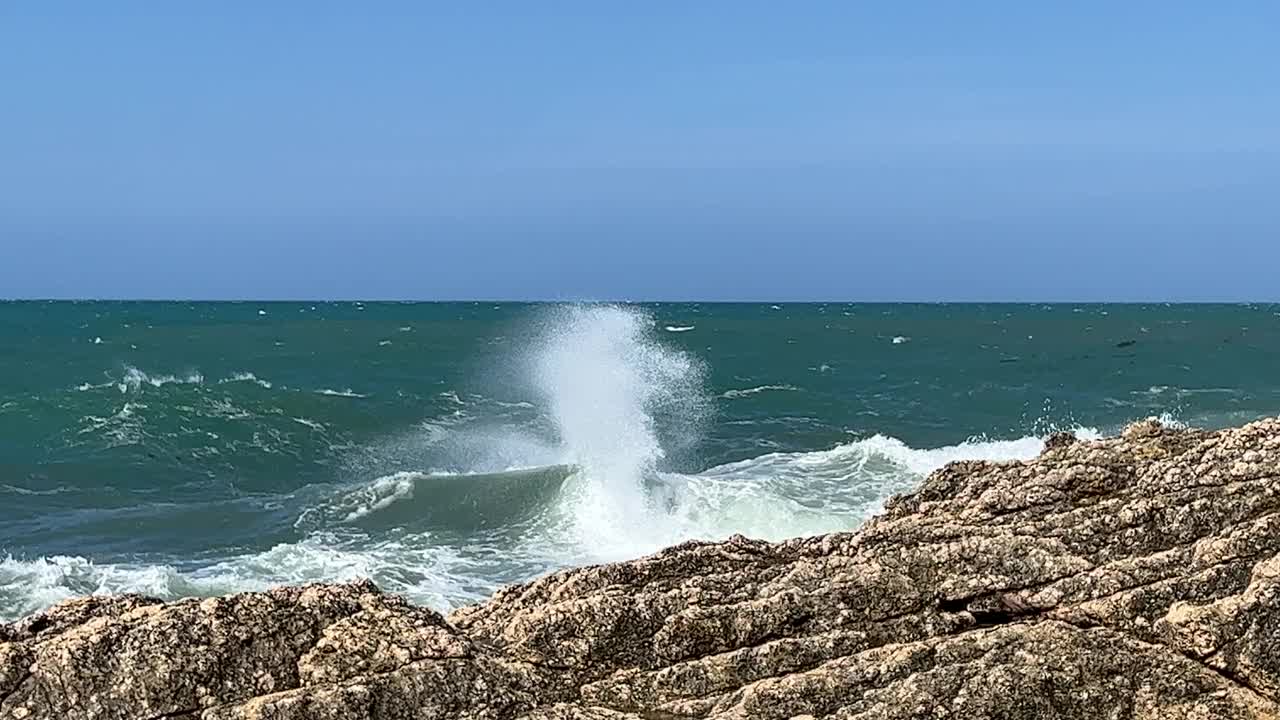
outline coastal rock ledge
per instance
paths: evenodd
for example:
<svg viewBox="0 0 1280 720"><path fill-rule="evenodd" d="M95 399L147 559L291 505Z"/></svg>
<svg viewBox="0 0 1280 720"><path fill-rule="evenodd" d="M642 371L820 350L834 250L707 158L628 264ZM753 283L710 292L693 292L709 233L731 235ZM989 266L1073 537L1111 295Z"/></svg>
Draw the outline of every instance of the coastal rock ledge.
<svg viewBox="0 0 1280 720"><path fill-rule="evenodd" d="M490 601L443 616L361 583L311 586L167 603L138 596L83 598L0 628L0 719L233 720L500 718L539 720L1003 718L1280 718L1280 419L1214 432L1172 429L1151 420L1129 427L1120 437L1088 442L1057 435L1032 462L961 462L945 467L859 530L773 544L736 537L721 543L687 543L632 562L568 570L500 591Z"/></svg>

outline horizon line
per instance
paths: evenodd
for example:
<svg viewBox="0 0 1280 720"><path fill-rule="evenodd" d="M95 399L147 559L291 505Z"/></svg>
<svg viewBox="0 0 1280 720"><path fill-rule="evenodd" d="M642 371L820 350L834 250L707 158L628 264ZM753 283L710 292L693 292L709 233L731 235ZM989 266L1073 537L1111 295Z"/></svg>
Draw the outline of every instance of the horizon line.
<svg viewBox="0 0 1280 720"><path fill-rule="evenodd" d="M80 303L113 302L127 303L286 304L314 303L397 304L675 304L764 305L772 304L805 305L843 304L852 305L1280 305L1280 299L1223 299L1201 300L1136 299L1116 300L1084 299L939 299L930 300L910 299L711 299L686 298L664 299L592 298L563 299L543 298L441 298L434 299L337 297L333 298L221 298L199 297L184 298L140 297L0 297L0 303Z"/></svg>

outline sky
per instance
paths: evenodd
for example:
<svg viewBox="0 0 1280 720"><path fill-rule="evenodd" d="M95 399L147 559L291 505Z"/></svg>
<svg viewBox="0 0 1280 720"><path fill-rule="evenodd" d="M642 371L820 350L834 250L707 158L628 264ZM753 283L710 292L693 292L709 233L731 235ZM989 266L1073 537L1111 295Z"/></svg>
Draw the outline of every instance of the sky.
<svg viewBox="0 0 1280 720"><path fill-rule="evenodd" d="M186 3L13 0L0 4L0 297L259 299L984 300L1280 300L1280 5L1269 2L720 2L567 2Z"/></svg>

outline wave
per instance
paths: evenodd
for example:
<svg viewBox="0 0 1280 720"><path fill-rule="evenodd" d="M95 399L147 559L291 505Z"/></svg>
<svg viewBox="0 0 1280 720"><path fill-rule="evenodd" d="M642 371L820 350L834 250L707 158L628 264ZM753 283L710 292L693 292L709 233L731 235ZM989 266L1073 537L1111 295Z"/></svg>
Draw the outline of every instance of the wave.
<svg viewBox="0 0 1280 720"><path fill-rule="evenodd" d="M77 436L100 434L108 447L120 447L140 444L145 435L142 429L142 418L135 412L140 409L146 409L148 405L127 401L118 411L107 417L88 415L80 418L81 428L76 432Z"/></svg>
<svg viewBox="0 0 1280 720"><path fill-rule="evenodd" d="M1044 439L1033 436L1010 440L973 439L957 445L916 450L896 438L878 435L817 452L771 453L715 467L693 475L661 474L648 507L647 533L633 536L623 555L635 555L688 539L723 539L737 532L776 541L791 537L854 529L882 508L884 501L893 495L916 488L928 474L955 460L1010 461L1032 459L1044 449ZM1098 437L1097 431L1081 427L1076 433L1083 438Z"/></svg>
<svg viewBox="0 0 1280 720"><path fill-rule="evenodd" d="M27 488L6 484L0 484L0 492L29 496L46 496L77 492L76 488L61 486L40 490Z"/></svg>
<svg viewBox="0 0 1280 720"><path fill-rule="evenodd" d="M299 528L344 525L370 530L396 528L420 530L437 529L466 532L509 526L532 517L553 503L563 483L578 470L570 465L553 465L491 473L446 473L403 471L384 476L341 492L315 507L306 509L294 524Z"/></svg>
<svg viewBox="0 0 1280 720"><path fill-rule="evenodd" d="M1223 387L1215 388L1185 388L1162 385L1157 386L1152 386L1145 391L1134 391L1134 394L1138 394L1161 395L1165 393L1171 393L1177 395L1224 394L1229 395L1242 393L1242 391L1236 388Z"/></svg>
<svg viewBox="0 0 1280 720"><path fill-rule="evenodd" d="M793 392L800 390L796 386L782 384L784 385L766 385L743 389L732 389L723 393L721 397L727 399L738 399L761 393L773 391Z"/></svg>
<svg viewBox="0 0 1280 720"><path fill-rule="evenodd" d="M14 620L64 600L83 595L127 593L139 593L162 597L173 597L163 592L169 584L166 577L170 571L158 567L120 568L113 565L96 565L86 558L74 556L43 557L25 561L7 556L0 560L0 622Z"/></svg>
<svg viewBox="0 0 1280 720"><path fill-rule="evenodd" d="M219 384L225 384L247 382L255 384L266 389L271 389L273 386L271 382L257 377L253 372L234 372L231 376L219 381Z"/></svg>
<svg viewBox="0 0 1280 720"><path fill-rule="evenodd" d="M893 437L877 435L821 451L766 454L688 474L648 470L633 478L611 477L592 465L554 465L492 473L448 473L398 472L343 490L300 515L295 526L303 530L353 528L373 533L394 529L420 533L450 532L469 539L484 531L501 530L517 536L516 550L526 556L542 556L545 568L634 557L689 539L716 540L738 533L771 540L853 529L880 510L889 496L914 489L929 473L957 460L1013 461L1033 458L1043 451L1044 439L1038 435L1006 440L975 438L953 446L917 449ZM625 509L628 520L602 522L600 516ZM1077 427L1075 434L1085 439L1100 437L1098 430Z"/></svg>
<svg viewBox="0 0 1280 720"><path fill-rule="evenodd" d="M143 371L131 366L126 366L124 376L115 384L121 394L137 393L146 385L158 388L171 384L204 384L204 376L198 372L191 372L183 376L167 375L160 375L152 376Z"/></svg>
<svg viewBox="0 0 1280 720"><path fill-rule="evenodd" d="M182 375L168 374L152 374L132 366L125 366L123 374L119 378L100 383L83 382L75 387L76 391L85 392L115 387L121 394L135 394L147 387L160 388L170 385L205 385L206 378L201 372L194 370ZM273 383L260 378L251 372L240 371L218 381L219 385L245 382L255 384L266 389L272 389Z"/></svg>
<svg viewBox="0 0 1280 720"><path fill-rule="evenodd" d="M325 388L314 391L317 394L326 396L359 399L363 399L369 396L355 392L349 388L342 390L336 390Z"/></svg>
<svg viewBox="0 0 1280 720"><path fill-rule="evenodd" d="M166 600L188 597L211 597L235 592L262 591L279 585L347 581L370 577L387 591L401 593L425 605L444 610L459 604L480 601L504 582L501 578L479 581L481 565L447 547L389 541L368 547L354 547L338 538L318 536L300 542L279 544L261 552L236 556L204 567L188 568L170 563L100 563L81 556L56 556L28 559L0 557L0 623L15 620L67 599L81 596L135 593Z"/></svg>
<svg viewBox="0 0 1280 720"><path fill-rule="evenodd" d="M323 424L303 417L293 417L291 418L294 422L319 432L324 432L326 429Z"/></svg>
<svg viewBox="0 0 1280 720"><path fill-rule="evenodd" d="M664 327L666 331L672 333L682 333L694 330L696 326L669 326Z"/></svg>

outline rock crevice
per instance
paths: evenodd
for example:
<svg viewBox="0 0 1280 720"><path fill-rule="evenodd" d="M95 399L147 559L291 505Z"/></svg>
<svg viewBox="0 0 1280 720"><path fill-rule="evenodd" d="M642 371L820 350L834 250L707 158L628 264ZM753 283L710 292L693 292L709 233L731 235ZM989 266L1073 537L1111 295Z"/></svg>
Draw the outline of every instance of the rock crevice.
<svg viewBox="0 0 1280 720"><path fill-rule="evenodd" d="M720 543L688 542L631 562L567 570L500 591L490 600L443 616L383 593L368 582L304 587L169 603L141 597L91 597L68 602L0 629L0 720L82 719L87 720L291 720L475 718L497 720L886 720L893 718L1227 719L1280 717L1280 420L1213 432L1173 429L1148 421L1099 442L1053 436L1039 458L1026 462L960 462L941 469L857 531L771 543L736 536Z"/></svg>

